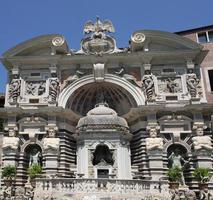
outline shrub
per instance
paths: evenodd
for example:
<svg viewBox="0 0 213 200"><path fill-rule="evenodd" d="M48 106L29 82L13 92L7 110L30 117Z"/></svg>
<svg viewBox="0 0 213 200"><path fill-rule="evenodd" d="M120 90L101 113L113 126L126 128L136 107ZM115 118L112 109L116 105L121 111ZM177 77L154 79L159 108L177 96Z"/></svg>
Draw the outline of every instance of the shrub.
<svg viewBox="0 0 213 200"><path fill-rule="evenodd" d="M41 166L37 164L35 164L31 165L28 169L27 172L31 180L36 178L38 175L42 173L42 167Z"/></svg>
<svg viewBox="0 0 213 200"><path fill-rule="evenodd" d="M205 183L209 181L211 177L210 172L209 174L209 169L202 167L198 167L198 169L197 167L193 173L193 177L194 176L196 180L202 183Z"/></svg>
<svg viewBox="0 0 213 200"><path fill-rule="evenodd" d="M168 175L170 181L172 181L177 182L181 180L182 174L182 169L180 167L176 166L169 168L167 175Z"/></svg>
<svg viewBox="0 0 213 200"><path fill-rule="evenodd" d="M4 167L2 173L2 177L6 179L11 180L15 177L16 173L16 170L15 166L9 165L8 165Z"/></svg>

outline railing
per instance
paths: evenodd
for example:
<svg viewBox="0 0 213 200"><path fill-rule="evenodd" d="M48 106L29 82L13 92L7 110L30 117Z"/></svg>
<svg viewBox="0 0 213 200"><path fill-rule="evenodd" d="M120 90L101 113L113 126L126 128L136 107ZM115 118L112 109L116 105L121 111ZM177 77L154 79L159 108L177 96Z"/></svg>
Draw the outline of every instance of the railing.
<svg viewBox="0 0 213 200"><path fill-rule="evenodd" d="M133 180L129 180L107 179L77 179L57 178L55 179L36 179L36 186L37 194L42 192L43 193L51 193L55 195L56 193L67 194L71 195L72 194L90 194L88 193L99 194L104 193L121 195L125 194L132 195L138 195L142 194L143 196L151 192L155 194L159 194L164 193L164 196L168 191L168 181L155 181Z"/></svg>

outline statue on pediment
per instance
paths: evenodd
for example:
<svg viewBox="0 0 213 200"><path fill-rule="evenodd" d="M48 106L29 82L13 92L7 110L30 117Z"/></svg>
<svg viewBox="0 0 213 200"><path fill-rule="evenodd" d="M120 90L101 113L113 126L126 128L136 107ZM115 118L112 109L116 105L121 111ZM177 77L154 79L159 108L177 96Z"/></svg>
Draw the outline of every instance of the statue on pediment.
<svg viewBox="0 0 213 200"><path fill-rule="evenodd" d="M95 23L91 22L93 21L89 21L85 24L84 28L84 32L86 36L87 37L83 39L81 43L81 51L82 53L91 54L97 54L110 53L114 52L115 48L118 52L119 51L116 47L115 40L110 36L105 34L114 32L114 28L112 22L108 20L102 22L97 16L97 19Z"/></svg>

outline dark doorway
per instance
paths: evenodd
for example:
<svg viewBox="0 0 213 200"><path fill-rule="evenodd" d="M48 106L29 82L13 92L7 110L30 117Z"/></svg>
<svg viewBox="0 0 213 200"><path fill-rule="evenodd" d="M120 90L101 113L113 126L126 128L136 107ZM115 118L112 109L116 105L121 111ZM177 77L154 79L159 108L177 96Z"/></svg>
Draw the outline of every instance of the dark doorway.
<svg viewBox="0 0 213 200"><path fill-rule="evenodd" d="M109 178L109 170L105 169L98 169L97 172L98 178Z"/></svg>

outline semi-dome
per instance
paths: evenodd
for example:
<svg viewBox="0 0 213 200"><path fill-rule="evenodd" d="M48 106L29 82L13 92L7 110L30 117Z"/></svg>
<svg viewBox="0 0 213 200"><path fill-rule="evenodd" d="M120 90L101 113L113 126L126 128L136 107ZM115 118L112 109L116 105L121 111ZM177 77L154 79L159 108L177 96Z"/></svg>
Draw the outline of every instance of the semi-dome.
<svg viewBox="0 0 213 200"><path fill-rule="evenodd" d="M112 109L108 107L108 104L104 103L99 103L91 110L87 113L87 116L80 119L77 126L77 129L82 130L87 129L90 127L94 129L95 128L100 129L98 128L107 129L115 128L124 129L128 129L128 125L125 119L121 117L118 116L116 112Z"/></svg>

